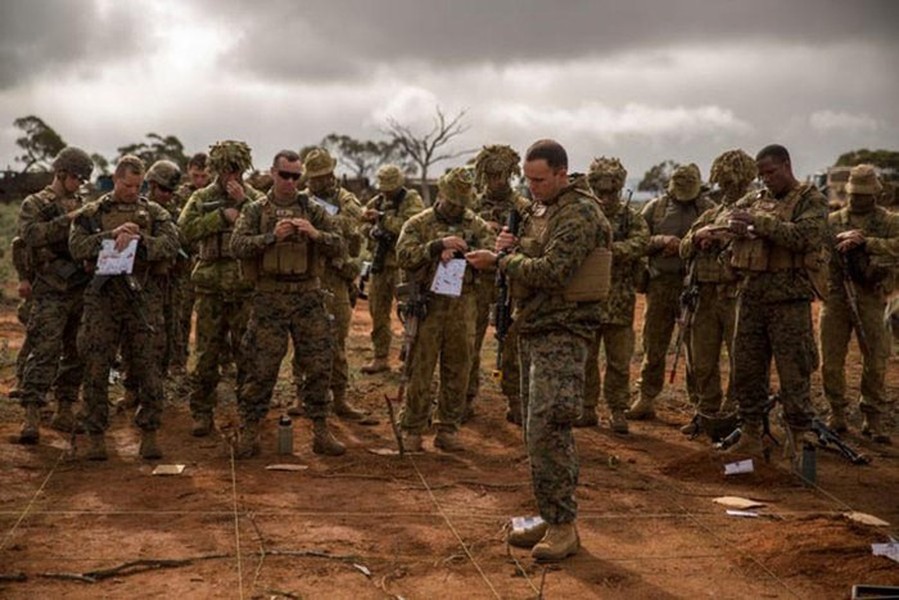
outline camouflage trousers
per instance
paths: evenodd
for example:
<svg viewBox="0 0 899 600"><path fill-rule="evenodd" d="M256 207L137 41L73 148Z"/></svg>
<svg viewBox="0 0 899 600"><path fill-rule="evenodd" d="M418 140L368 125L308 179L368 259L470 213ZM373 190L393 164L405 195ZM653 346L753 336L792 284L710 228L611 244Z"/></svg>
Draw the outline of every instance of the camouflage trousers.
<svg viewBox="0 0 899 600"><path fill-rule="evenodd" d="M418 334L411 351L410 376L405 402L400 415L400 424L404 430L420 433L427 428L432 409L431 385L435 368L439 359L440 386L436 412L432 423L445 428L458 429L464 409L468 375L470 370L470 357L474 344L474 330L476 311L475 297L470 292L458 298L432 295L429 299L427 316L419 323Z"/></svg>
<svg viewBox="0 0 899 600"><path fill-rule="evenodd" d="M680 311L680 295L683 289L683 281L679 275L667 274L651 279L646 297L642 342L644 354L638 386L642 397L654 399L661 393L664 384L666 367L666 359L671 340ZM687 388L691 396L692 385L688 377Z"/></svg>
<svg viewBox="0 0 899 600"><path fill-rule="evenodd" d="M196 295L194 287L190 280L188 275L182 286L180 296L180 305L177 310L181 331L180 335L183 341L184 363L185 367L190 354L190 340Z"/></svg>
<svg viewBox="0 0 899 600"><path fill-rule="evenodd" d="M32 404L45 406L48 391L53 387L57 401L76 402L83 377L83 365L77 345L77 336L83 308L83 288L67 291L56 291L37 281L32 298L32 303L23 350L27 347L28 351L24 362L20 387L20 401L23 407Z"/></svg>
<svg viewBox="0 0 899 600"><path fill-rule="evenodd" d="M480 358L490 319L490 313L497 300L497 291L494 280L491 276L479 275L476 284L475 291L477 302L477 313L475 323L475 335L467 395L469 403L477 397L480 389L481 370L480 366L481 362ZM518 365L517 338L516 328L511 328L503 343L500 370L500 385L502 393L506 396L510 409L520 411L520 377Z"/></svg>
<svg viewBox="0 0 899 600"><path fill-rule="evenodd" d="M713 414L719 411L724 395L722 389L720 363L722 346L726 347L730 367L728 377L727 396L731 397L731 382L733 370L733 340L736 310L736 300L729 291L732 287L711 283L699 285L699 297L690 332L689 346L690 350L690 368L693 382L694 400L697 404L697 410L703 414Z"/></svg>
<svg viewBox="0 0 899 600"><path fill-rule="evenodd" d="M566 332L554 332L537 336L520 336L519 341L519 355L521 363L521 386L526 413L524 417L524 437L530 461L533 488L540 516L548 523L555 524L571 522L577 517L577 504L575 494L579 473L579 461L571 425L583 409L584 371L589 343L584 339Z"/></svg>
<svg viewBox="0 0 899 600"><path fill-rule="evenodd" d="M857 296L860 317L869 351L862 359L863 365L860 394L860 408L863 413L876 415L886 413L889 409L885 389L885 377L890 348L890 339L883 322L885 302L881 296L860 291ZM833 409L845 411L848 406L846 395L845 362L851 335L854 329L850 308L843 294L837 293L829 296L822 309L820 316L820 326L823 384L825 396Z"/></svg>
<svg viewBox="0 0 899 600"><path fill-rule="evenodd" d="M328 396L333 350L331 321L325 309L324 294L320 289L302 292L257 292L252 301L251 315L243 340L241 356L246 364L246 374L238 390L239 411L243 421L256 422L263 420L269 409L283 358L287 352L289 338L294 344L293 374L302 373L306 376L302 397L306 416L313 419L326 417L328 411L329 401ZM298 390L300 382L294 382Z"/></svg>
<svg viewBox="0 0 899 600"><path fill-rule="evenodd" d="M589 344L585 372L584 413L595 412L600 395L600 389L610 411L627 410L630 399L630 362L634 352L635 338L633 327L629 325L603 324L596 334L596 339ZM600 373L599 354L601 343L605 347L605 376L604 381Z"/></svg>
<svg viewBox="0 0 899 600"><path fill-rule="evenodd" d="M188 341L190 321L188 316L187 329L185 333L183 309L185 302L185 296L190 285L188 272L177 270L171 273L168 279L167 292L165 297L164 312L165 319L166 341L163 362L164 372L167 372L169 366L182 368L186 367L188 355Z"/></svg>
<svg viewBox="0 0 899 600"><path fill-rule="evenodd" d="M398 271L396 267L385 266L381 273L371 275L368 295L369 309L372 321L372 328L371 337L373 345L375 358L388 358L392 338L391 325L391 314L396 286L398 282Z"/></svg>
<svg viewBox="0 0 899 600"><path fill-rule="evenodd" d="M163 345L159 338L164 336L162 306L162 290L158 282L152 279L137 293L129 291L123 278L117 277L107 281L100 290L93 283L84 294L84 311L78 338L78 349L85 362L83 394L85 407L81 419L88 434L103 433L108 427L108 380L110 369L116 357L120 342L129 348L130 363L127 368L135 381L139 406L133 422L142 430L153 431L160 427L163 404L163 388L159 367L160 361L159 350Z"/></svg>
<svg viewBox="0 0 899 600"><path fill-rule="evenodd" d="M244 296L238 296L198 292L196 304L197 321L196 328L196 363L191 374L190 408L193 415L209 415L213 412L216 402L215 391L220 379L219 367L223 352L228 351L236 358L238 386L243 380L246 362L239 353L239 345L246 330L250 309L250 299Z"/></svg>
<svg viewBox="0 0 899 600"><path fill-rule="evenodd" d="M15 371L17 382L17 387L21 389L24 373L24 368L26 360L31 351L32 343L27 333L16 359ZM27 328L33 305L32 296L20 302L17 308L17 318L21 325Z"/></svg>
<svg viewBox="0 0 899 600"><path fill-rule="evenodd" d="M780 384L780 395L787 423L793 430L809 430L814 414L810 399L810 376L819 364L812 326L810 302L802 300L777 303L757 302L742 297L738 300L734 343L733 395L738 404L741 416L746 421L761 425L770 391L770 372L772 357L776 366Z"/></svg>
<svg viewBox="0 0 899 600"><path fill-rule="evenodd" d="M352 308L350 304L349 291L345 281L339 281L333 285L329 285L329 292L326 296L326 310L332 319L333 335L333 358L330 376L330 389L335 397L345 397L349 382L349 368L346 351L346 343L351 324Z"/></svg>

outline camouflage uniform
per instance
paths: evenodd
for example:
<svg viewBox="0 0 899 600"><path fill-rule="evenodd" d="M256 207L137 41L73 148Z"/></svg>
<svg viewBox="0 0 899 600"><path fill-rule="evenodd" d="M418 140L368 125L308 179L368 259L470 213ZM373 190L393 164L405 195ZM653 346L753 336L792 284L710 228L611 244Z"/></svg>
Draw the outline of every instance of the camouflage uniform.
<svg viewBox="0 0 899 600"><path fill-rule="evenodd" d="M880 206L859 206L859 198L852 190L872 196L876 188L874 170L862 165L853 169L847 187L850 205L830 215L828 219L831 233L835 236L858 229L864 234L864 243L845 252L843 260L846 265L845 272L839 256L840 250L834 247L830 268L829 291L820 315L820 326L824 392L834 414L837 429L845 429L845 414L847 406L844 368L850 335L855 328L842 277L849 277L856 294L858 309L869 352L863 355L860 408L866 419L866 425L879 424L877 433L888 438L882 425L883 417L890 412L884 386L887 359L889 355L889 337L883 323L886 299L895 286L895 270L899 260L899 214L892 214Z"/></svg>
<svg viewBox="0 0 899 600"><path fill-rule="evenodd" d="M179 306L177 312L180 325L180 336L183 341L183 365L186 369L188 359L190 355L190 339L196 295L194 287L190 279L191 273L197 262L195 244L189 244L181 233L182 251L187 255L186 259L180 256L176 265L175 273L181 282L179 286L180 290ZM190 197L199 189L189 182L188 182L181 185L176 192L178 209L178 214L175 218L177 223ZM175 364L182 365L182 359L176 356ZM179 274L182 270L184 274L182 278Z"/></svg>
<svg viewBox="0 0 899 600"><path fill-rule="evenodd" d="M382 269L377 269L373 263L368 294L369 298L369 308L373 326L371 336L374 349L375 362L380 360L386 365L392 336L390 322L395 288L398 282L395 242L399 235L403 224L411 217L425 209L421 197L415 190L403 187L403 175L396 166L388 165L381 168L378 173L380 193L371 199L366 205L366 210L373 209L383 213L375 226L363 225L361 233L368 238L368 247L374 257L378 252L378 244L384 245L384 263ZM373 236L386 235L381 242Z"/></svg>
<svg viewBox="0 0 899 600"><path fill-rule="evenodd" d="M440 390L434 422L440 431L447 432L434 441L439 445L456 431L462 419L471 357L474 347L476 309L475 282L477 274L467 265L461 296L455 297L428 292L427 297L427 314L419 324L418 335L406 360L411 361L409 386L400 420L403 430L412 435L420 435L428 426L432 406L431 385L435 364L440 361ZM398 265L409 273L409 280L423 288L429 287L445 249L443 238L454 236L464 239L470 249L493 247L494 236L488 225L468 208L473 196L472 179L468 170L457 167L441 178L438 204L415 215L404 225L396 247ZM450 216L453 206L461 214Z"/></svg>
<svg viewBox="0 0 899 600"><path fill-rule="evenodd" d="M20 285L26 282L30 287L33 283L34 277L33 259L26 243L19 237L15 237L11 243L11 258ZM17 383L17 389L10 391L10 398L19 397L21 384L23 380L24 366L27 358L31 351L32 343L26 335L16 359L15 371ZM17 308L17 318L21 325L27 328L33 302L30 290L28 296L23 297Z"/></svg>
<svg viewBox="0 0 899 600"><path fill-rule="evenodd" d="M221 171L231 165L230 171L240 173L249 167L249 149L241 142L221 142L211 147L210 162L219 175L210 185L196 192L190 197L179 218L178 225L187 244L198 247L198 261L190 277L196 292L196 363L191 375L190 407L195 420L206 421L210 420L216 403L215 390L220 378L219 368L222 349L229 346L238 368L237 385L241 383L246 362L239 353L239 346L247 325L253 285L240 276L238 262L231 251L230 240L234 226L224 215L225 208L241 209L251 202L262 197L261 193L241 181L245 198L237 202L226 192L221 183ZM245 149L245 156L230 149ZM229 150L234 153L233 159L228 154Z"/></svg>
<svg viewBox="0 0 899 600"><path fill-rule="evenodd" d="M642 213L649 227L651 237L648 248L649 264L649 276L642 339L644 355L638 386L641 396L628 413L629 418L652 418L654 414L654 400L662 391L665 374L666 358L674 328L680 312L680 296L683 290L686 271L682 259L676 254L667 256L663 254L666 235L681 239L700 215L715 205L711 200L700 194L700 178L698 166L691 164L677 169L670 180L668 193L651 201L643 208ZM688 392L692 397L692 385L688 374Z"/></svg>
<svg viewBox="0 0 899 600"><path fill-rule="evenodd" d="M84 313L78 337L78 349L85 362L84 389L85 412L82 418L86 431L92 435L101 435L108 427L108 376L120 342L131 347L129 368L136 381L139 407L133 421L142 431L154 431L159 428L163 404L162 380L159 368L161 343L164 333L162 307L163 282L169 265L179 249L178 231L168 212L156 203L140 198L135 202L121 202L112 192L84 206L74 221L69 238L69 244L74 258L96 264L103 240L113 240L112 230L127 221L140 225L140 237L132 276L94 276L84 295Z"/></svg>
<svg viewBox="0 0 899 600"><path fill-rule="evenodd" d="M626 179L626 172L618 160L603 157L592 162L589 176L592 189L601 199L611 195L614 200L601 203L602 211L609 222L613 233L612 251L613 259L610 295L602 312L601 325L588 348L585 376L584 409L580 422L587 425L596 423L596 407L601 393L612 415L612 426L618 433L625 433L628 427L623 413L628 407L630 395L630 363L633 355L635 338L633 326L636 297L636 281L645 267L645 255L649 237L649 230L645 220L638 210L621 201L619 195ZM599 353L601 343L605 346L606 371L604 381L600 374Z"/></svg>
<svg viewBox="0 0 899 600"><path fill-rule="evenodd" d="M519 329L519 358L521 366L521 389L525 406L524 434L530 460L533 484L540 515L547 523L554 525L574 522L578 508L574 496L579 473L578 459L571 425L582 411L584 387L584 367L589 345L594 339L602 317L603 302L568 302L561 290L594 248L611 244L611 231L584 177L574 180L548 203L533 203L522 224L521 252L501 259L500 267L519 291L516 295L523 298L516 313L516 325Z"/></svg>

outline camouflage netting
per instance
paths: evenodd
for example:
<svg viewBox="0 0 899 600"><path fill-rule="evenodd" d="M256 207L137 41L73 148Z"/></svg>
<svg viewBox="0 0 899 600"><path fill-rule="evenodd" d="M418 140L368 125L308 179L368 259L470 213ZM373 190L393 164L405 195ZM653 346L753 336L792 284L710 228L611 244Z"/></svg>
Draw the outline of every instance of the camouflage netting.
<svg viewBox="0 0 899 600"><path fill-rule="evenodd" d="M54 160L52 164L54 171L64 171L83 180L89 180L94 167L93 162L87 153L82 149L75 147L66 147L61 150Z"/></svg>
<svg viewBox="0 0 899 600"><path fill-rule="evenodd" d="M668 191L677 201L686 202L694 199L699 195L701 188L701 174L698 166L694 163L680 166L673 173L668 186Z"/></svg>
<svg viewBox="0 0 899 600"><path fill-rule="evenodd" d="M504 174L507 179L513 175L520 175L520 155L508 145L491 145L483 147L476 157L474 166L476 183L480 187L486 185L487 174Z"/></svg>
<svg viewBox="0 0 899 600"><path fill-rule="evenodd" d="M710 182L716 183L723 188L734 183L740 183L744 188L757 177L758 173L755 161L750 155L740 149L735 149L724 152L713 161L710 174Z"/></svg>
<svg viewBox="0 0 899 600"><path fill-rule="evenodd" d="M588 178L591 187L595 192L606 191L618 191L622 189L626 180L627 172L618 158L614 157L610 158L603 156L594 159L590 166Z"/></svg>
<svg viewBox="0 0 899 600"><path fill-rule="evenodd" d="M245 142L230 140L217 142L210 147L209 158L209 164L212 170L217 173L230 172L242 173L249 169L252 165L251 152L249 147Z"/></svg>

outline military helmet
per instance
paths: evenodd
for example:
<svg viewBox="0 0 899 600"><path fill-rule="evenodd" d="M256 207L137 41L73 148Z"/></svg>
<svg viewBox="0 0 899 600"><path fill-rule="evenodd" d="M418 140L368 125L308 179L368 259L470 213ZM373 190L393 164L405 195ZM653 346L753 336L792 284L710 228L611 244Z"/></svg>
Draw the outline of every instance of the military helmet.
<svg viewBox="0 0 899 600"><path fill-rule="evenodd" d="M508 145L498 145L484 146L475 158L474 166L476 179L479 184L484 184L488 174L502 174L507 178L521 173L520 164L521 159L518 153Z"/></svg>
<svg viewBox="0 0 899 600"><path fill-rule="evenodd" d="M467 167L456 167L451 169L441 177L438 182L438 190L440 195L451 204L464 207L470 205L474 198L474 179L471 169Z"/></svg>
<svg viewBox="0 0 899 600"><path fill-rule="evenodd" d="M757 177L758 172L755 160L751 156L741 149L733 149L724 152L714 160L711 168L709 181L722 186L729 182L749 183Z"/></svg>
<svg viewBox="0 0 899 600"><path fill-rule="evenodd" d="M93 162L87 153L83 150L79 148L70 146L62 149L55 158L52 164L54 171L64 171L84 181L89 180L94 167Z"/></svg>
<svg viewBox="0 0 899 600"><path fill-rule="evenodd" d="M379 192L384 192L388 193L396 191L404 185L405 181L405 177L402 171L398 166L392 164L388 164L380 167L377 172L376 176L377 180L377 188Z"/></svg>
<svg viewBox="0 0 899 600"><path fill-rule="evenodd" d="M208 159L209 164L212 170L220 174L224 172L234 172L242 174L252 166L251 152L249 146L241 141L227 140L218 142L211 146Z"/></svg>
<svg viewBox="0 0 899 600"><path fill-rule="evenodd" d="M156 183L160 186L169 190L176 189L181 180L182 174L178 165L171 161L167 160L158 160L152 164L146 174L145 180Z"/></svg>
<svg viewBox="0 0 899 600"><path fill-rule="evenodd" d="M307 153L303 162L304 176L306 179L331 174L333 173L337 162L325 148L318 147L312 149Z"/></svg>
<svg viewBox="0 0 899 600"><path fill-rule="evenodd" d="M873 195L877 195L881 193L882 189L882 185L879 180L874 166L867 164L863 164L855 166L851 169L846 189L846 194Z"/></svg>
<svg viewBox="0 0 899 600"><path fill-rule="evenodd" d="M588 178L591 187L603 191L617 191L622 189L625 183L627 176L627 172L618 158L614 157L610 158L603 156L594 159L590 166Z"/></svg>

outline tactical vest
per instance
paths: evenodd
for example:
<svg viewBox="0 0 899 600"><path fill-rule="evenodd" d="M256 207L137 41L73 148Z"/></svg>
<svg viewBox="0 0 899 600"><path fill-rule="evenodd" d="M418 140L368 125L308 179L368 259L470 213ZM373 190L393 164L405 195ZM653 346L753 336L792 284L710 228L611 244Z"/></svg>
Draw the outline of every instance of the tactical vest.
<svg viewBox="0 0 899 600"><path fill-rule="evenodd" d="M268 277L282 281L297 281L311 278L317 275L314 247L306 235L294 234L282 241L267 246L258 262L260 277ZM283 219L298 218L309 219L309 214L306 205L308 199L301 195L294 204L287 206L276 205L269 196L261 201L260 233L272 233L277 222Z"/></svg>
<svg viewBox="0 0 899 600"><path fill-rule="evenodd" d="M197 256L203 261L233 260L235 258L231 250L231 237L233 232L234 224L221 217L226 221L225 228L214 234L204 237L197 242ZM222 208L233 208L239 210L247 202L251 201L249 195L246 200L240 204L231 204L229 200ZM206 196L204 193L199 207L202 213L202 206Z"/></svg>
<svg viewBox="0 0 899 600"><path fill-rule="evenodd" d="M713 205L708 199L701 195L691 202L680 202L665 194L655 202L651 217L651 235L670 235L682 239L689 230L692 225L702 213ZM649 263L653 272L661 274L683 274L683 260L678 256L664 256L660 253L649 257ZM668 209L672 202L680 209L669 213Z"/></svg>
<svg viewBox="0 0 899 600"><path fill-rule="evenodd" d="M110 196L108 201L101 204L97 215L99 220L102 231L111 231L129 221L139 226L141 235L153 235L155 222L152 213L148 207L146 198L141 197L136 203L115 202ZM170 260L148 262L136 257L133 270L134 274L141 275L149 272L155 275L165 275L169 270L171 264Z"/></svg>
<svg viewBox="0 0 899 600"><path fill-rule="evenodd" d="M694 261L695 276L698 283L734 283L738 280L730 262L730 248L726 249L720 253L714 251L700 250L697 246ZM717 225L726 224L730 210L726 207L721 207L710 224Z"/></svg>

